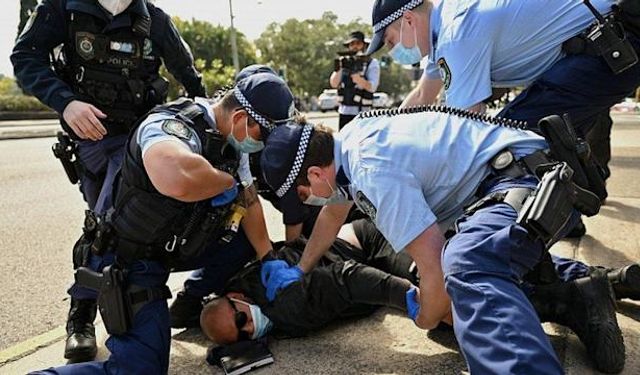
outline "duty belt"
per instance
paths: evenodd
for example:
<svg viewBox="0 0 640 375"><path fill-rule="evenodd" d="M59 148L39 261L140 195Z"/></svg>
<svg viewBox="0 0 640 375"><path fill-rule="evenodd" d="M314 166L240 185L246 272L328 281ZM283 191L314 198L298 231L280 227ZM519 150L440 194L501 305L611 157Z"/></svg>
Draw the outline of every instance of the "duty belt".
<svg viewBox="0 0 640 375"><path fill-rule="evenodd" d="M492 170L490 177L501 176L501 175L516 179L528 175L535 175L537 167L553 163L542 150L516 160L511 151L505 149L497 154L490 162ZM484 196L470 206L465 209L465 214L472 214L490 203L502 202L511 206L519 215L526 200L535 189L533 188L512 188L507 190L497 191Z"/></svg>

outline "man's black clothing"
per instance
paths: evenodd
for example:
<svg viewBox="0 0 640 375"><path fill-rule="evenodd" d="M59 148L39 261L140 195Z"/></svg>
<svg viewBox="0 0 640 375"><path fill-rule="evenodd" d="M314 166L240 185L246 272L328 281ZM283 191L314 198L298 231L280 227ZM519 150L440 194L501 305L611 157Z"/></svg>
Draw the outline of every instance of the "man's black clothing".
<svg viewBox="0 0 640 375"><path fill-rule="evenodd" d="M411 272L412 261L407 254L395 252L371 222L363 219L353 223L355 232L363 250L359 250L343 240L337 239L329 251L320 261L316 268L305 275L303 279L290 285L279 293L273 302L269 303L265 297L266 291L260 280L260 262L253 262L229 281L226 292L240 292L254 301L274 324L279 331L291 336L301 336L325 326L332 321L341 318L366 315L374 311L377 306L388 306L406 310L405 295L412 283L417 284L416 274ZM277 251L278 257L293 265L298 263L304 249L304 241L298 241L284 246Z"/></svg>

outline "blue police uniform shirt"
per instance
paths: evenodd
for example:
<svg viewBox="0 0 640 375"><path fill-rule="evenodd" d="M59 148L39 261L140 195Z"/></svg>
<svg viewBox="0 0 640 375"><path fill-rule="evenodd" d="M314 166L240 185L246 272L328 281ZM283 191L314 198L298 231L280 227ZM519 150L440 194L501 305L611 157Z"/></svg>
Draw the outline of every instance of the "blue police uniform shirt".
<svg viewBox="0 0 640 375"><path fill-rule="evenodd" d="M580 0L463 0L459 1L442 1L434 6L430 19L432 47L424 74L430 79L443 79L447 104L458 108L468 108L490 97L492 87L515 87L529 84L563 57L562 43L586 29L595 20L592 14ZM591 0L592 4L603 14L609 13L615 0Z"/></svg>
<svg viewBox="0 0 640 375"><path fill-rule="evenodd" d="M475 201L474 194L482 181L490 172L490 161L500 150L509 149L518 158L548 147L545 139L532 132L495 125L443 113L431 112L357 119L346 126L335 137L335 155L336 171L341 167L350 183L350 193L359 209L371 216L378 228L396 251L400 251L431 225L437 223L443 228L448 228L463 212L463 208Z"/></svg>
<svg viewBox="0 0 640 375"><path fill-rule="evenodd" d="M160 142L167 141L173 141L182 144L193 152L200 154L202 151L202 145L201 141L194 131L191 131L191 135L189 139L183 139L165 132L162 128L162 124L167 120L174 120L178 121L174 115L167 113L155 113L148 116L140 125L140 129L137 134L137 142L141 149L143 158L150 147ZM250 171L248 154L242 152L238 170L238 175L242 183L245 187L250 186L253 182L253 178ZM193 100L206 110L205 119L214 130L216 128L215 117L209 101L204 98L197 97Z"/></svg>
<svg viewBox="0 0 640 375"><path fill-rule="evenodd" d="M378 59L372 59L369 64L366 70L365 75L365 79L371 83L372 87L372 91L375 92L379 84L380 72L380 65ZM338 111L340 114L349 115L355 115L360 114L361 110L359 106L349 106L340 104Z"/></svg>

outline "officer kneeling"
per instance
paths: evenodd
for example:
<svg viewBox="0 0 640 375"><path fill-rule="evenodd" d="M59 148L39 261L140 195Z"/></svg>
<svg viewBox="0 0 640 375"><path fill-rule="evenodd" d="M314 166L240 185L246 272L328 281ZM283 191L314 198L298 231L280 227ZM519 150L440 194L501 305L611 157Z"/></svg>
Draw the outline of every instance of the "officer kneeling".
<svg viewBox="0 0 640 375"><path fill-rule="evenodd" d="M165 284L171 271L194 269L217 263L220 268L233 268L233 264L220 264L220 257L245 256L238 249L254 249L260 258L271 250L261 206L251 182L247 153L262 150L262 141L280 123L272 119L284 119L293 113L293 97L285 82L272 74L257 73L241 81L215 103L203 98L181 100L157 107L146 116L130 135L122 168L114 189L114 208L104 216L87 220L84 233L75 250L78 262L85 264L76 271L76 284L98 290L98 304L107 332L111 335L106 344L112 354L106 362L79 363L45 371L58 374L83 373L161 374L168 372L170 343L170 320L166 299L171 295ZM241 223L246 235L231 236L238 226L239 205L245 207L246 213ZM233 241L246 241L239 245Z"/></svg>
<svg viewBox="0 0 640 375"><path fill-rule="evenodd" d="M452 312L456 335L471 373L562 374L563 369L541 326L540 321L521 286L525 277L549 257L547 250L578 218L578 210L591 216L599 210L599 199L584 186L578 187L572 180L573 169L583 168L575 155L567 154L557 140L566 135L567 124L556 116L545 120L544 128L554 128L550 142L532 132L519 129L523 124L444 107L422 107L362 114L334 136L325 128L311 125L279 127L271 135L263 153L261 163L267 181L280 197L293 188L306 204L324 205L298 266L291 266L277 260L265 261L262 270L263 282L271 296L312 269L334 240L353 202L375 222L376 226L396 251L404 250L415 260L420 276L419 288L406 293L409 315L420 328L433 328ZM584 319L573 326L600 371L617 372L624 366L625 351L606 274L595 272L578 285L579 293L592 300L571 313ZM567 268L558 270L560 280L568 281L577 277L566 272ZM455 224L455 232L445 244L444 230ZM540 271L536 283L555 282ZM549 159L548 148L564 162Z"/></svg>

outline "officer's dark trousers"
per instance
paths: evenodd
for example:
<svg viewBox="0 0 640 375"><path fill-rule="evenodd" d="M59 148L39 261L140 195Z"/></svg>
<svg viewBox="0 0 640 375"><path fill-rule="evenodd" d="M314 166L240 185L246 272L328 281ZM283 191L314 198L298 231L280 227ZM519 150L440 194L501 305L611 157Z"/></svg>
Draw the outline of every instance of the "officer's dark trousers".
<svg viewBox="0 0 640 375"><path fill-rule="evenodd" d="M127 139L127 135L116 135L118 136L108 137L98 141L94 141L82 140L78 141L79 158L82 165L85 170L81 177L80 188L89 207L97 213L102 213L112 206L112 188L113 182L122 162L125 152L125 147Z"/></svg>
<svg viewBox="0 0 640 375"><path fill-rule="evenodd" d="M579 136L584 136L596 123L598 116L609 111L610 107L635 91L640 84L640 63L616 76L601 57L581 54L566 56L560 60L535 81L500 112L499 116L526 121L531 129L537 129L537 122L543 117L555 114L560 115L568 113ZM637 51L640 51L640 40L630 35L629 39Z"/></svg>
<svg viewBox="0 0 640 375"><path fill-rule="evenodd" d="M532 242L524 228L515 223L518 214L512 207L503 203L494 203L477 211L473 215L461 217L456 224L456 233L448 242L444 249L442 263L447 291L452 301L455 333L466 361L472 374L561 374L563 370L533 308L520 286L521 278L538 263L544 251L544 246L541 241ZM496 178L486 181L481 188L482 195L516 186L535 187L538 180L529 176L515 180L508 178ZM564 264L556 264L563 280L574 277L575 268L570 260L565 260ZM568 226L573 225L579 215L575 214Z"/></svg>
<svg viewBox="0 0 640 375"><path fill-rule="evenodd" d="M160 374L168 372L170 347L170 322L167 303L165 300L149 302L135 317L132 329L125 335L110 336L106 344L112 355L104 362L89 362L70 365L49 369L39 373L48 374ZM213 272L218 272L222 275L233 275L249 260L256 255L243 232L239 231L238 236L229 244L221 248L217 243L210 244L200 258L182 266L184 270L205 266ZM129 267L128 279L129 283L145 287L157 287L165 285L170 272L160 263L153 261L136 261ZM90 267L95 270L101 270L115 260L113 254L108 254L103 257L91 256ZM69 293L76 298L97 298L96 292L74 285ZM223 279L221 275L220 282L224 283Z"/></svg>

